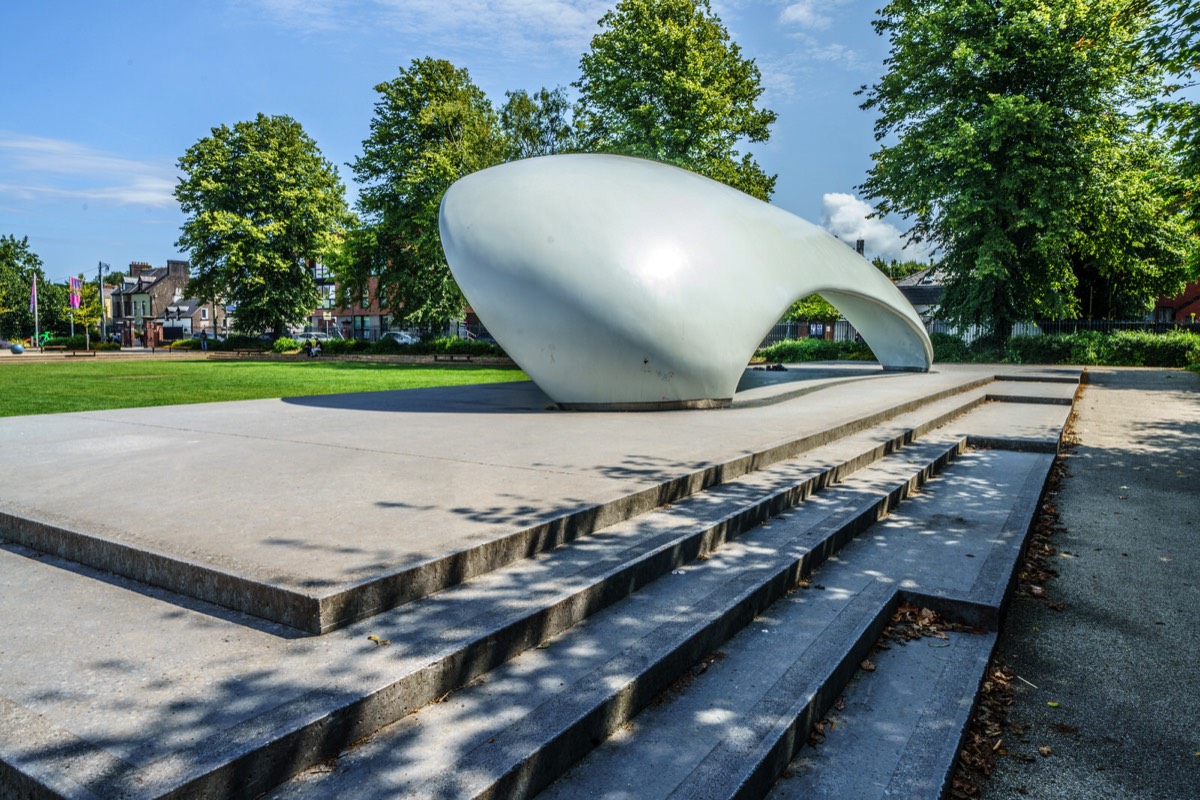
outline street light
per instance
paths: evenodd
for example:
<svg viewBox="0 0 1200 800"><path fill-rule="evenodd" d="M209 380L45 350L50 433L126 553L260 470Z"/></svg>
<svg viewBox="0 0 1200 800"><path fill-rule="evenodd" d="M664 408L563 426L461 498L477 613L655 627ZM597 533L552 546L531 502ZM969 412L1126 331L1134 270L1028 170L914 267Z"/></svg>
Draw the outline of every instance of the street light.
<svg viewBox="0 0 1200 800"><path fill-rule="evenodd" d="M99 297L101 316L101 328L100 330L102 342L106 340L106 317L103 287L103 273L111 270L110 265L103 262L98 262L98 283Z"/></svg>

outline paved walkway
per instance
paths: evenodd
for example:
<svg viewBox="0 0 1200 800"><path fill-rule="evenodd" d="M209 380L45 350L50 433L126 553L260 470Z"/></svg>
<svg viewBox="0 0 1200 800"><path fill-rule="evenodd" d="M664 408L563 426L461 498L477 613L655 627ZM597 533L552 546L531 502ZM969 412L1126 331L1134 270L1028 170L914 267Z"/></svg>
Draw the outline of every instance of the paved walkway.
<svg viewBox="0 0 1200 800"><path fill-rule="evenodd" d="M1048 585L1050 600L1066 603L1061 612L1031 598L1017 598L997 650L1025 682L1018 680L1009 722L1028 728L1023 735L1006 735L1005 749L1034 760L1002 757L982 796L988 800L1010 798L1192 800L1200 795L1200 556L1200 376L1175 370L1090 368L1090 382L1077 406L1077 445L1067 458L1069 474L1056 502L1066 531L1054 536L1059 576Z"/></svg>

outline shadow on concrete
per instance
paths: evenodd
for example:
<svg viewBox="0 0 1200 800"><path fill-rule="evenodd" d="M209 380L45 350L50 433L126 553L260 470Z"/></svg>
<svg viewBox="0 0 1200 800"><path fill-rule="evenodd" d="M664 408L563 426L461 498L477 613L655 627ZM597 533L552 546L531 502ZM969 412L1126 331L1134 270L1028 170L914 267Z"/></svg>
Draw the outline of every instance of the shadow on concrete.
<svg viewBox="0 0 1200 800"><path fill-rule="evenodd" d="M375 411L398 413L481 414L521 414L557 411L556 405L530 381L514 382L338 394L283 398L281 402L305 407L357 411Z"/></svg>
<svg viewBox="0 0 1200 800"><path fill-rule="evenodd" d="M281 402L307 407L345 410L414 413L478 414L597 413L564 411L531 381L498 383L283 398ZM887 372L874 363L840 362L819 362L814 364L792 365L780 372L758 367L747 367L735 391L734 403L757 405L779 402L849 380L896 377L909 373Z"/></svg>

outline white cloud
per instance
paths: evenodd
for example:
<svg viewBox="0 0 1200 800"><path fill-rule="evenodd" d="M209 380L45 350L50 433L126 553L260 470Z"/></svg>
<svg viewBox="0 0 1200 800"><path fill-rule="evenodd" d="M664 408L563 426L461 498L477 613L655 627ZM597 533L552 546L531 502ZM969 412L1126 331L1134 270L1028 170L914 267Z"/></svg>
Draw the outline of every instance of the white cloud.
<svg viewBox="0 0 1200 800"><path fill-rule="evenodd" d="M279 22L290 28L304 32L341 29L350 17L350 4L342 0L230 0L234 5L251 9L260 7Z"/></svg>
<svg viewBox="0 0 1200 800"><path fill-rule="evenodd" d="M823 195L822 226L831 233L852 245L860 238L865 241L865 254L867 258L880 257L888 261L893 260L904 261L909 260L924 261L929 259L930 251L922 244L906 246L902 232L896 227L877 218L868 218L876 211L871 205L853 195L844 193L828 193Z"/></svg>
<svg viewBox="0 0 1200 800"><path fill-rule="evenodd" d="M802 0L802 2L792 3L785 7L780 14L780 21L785 24L796 25L803 28L814 29L818 30L828 28L832 20L823 7L830 4L820 2L820 0Z"/></svg>
<svg viewBox="0 0 1200 800"><path fill-rule="evenodd" d="M533 57L548 47L573 53L582 52L597 29L596 21L615 4L609 0L231 0L238 7L246 9L258 8L277 23L307 34L331 30L384 30L417 37L438 46L475 47L505 51L511 56Z"/></svg>
<svg viewBox="0 0 1200 800"><path fill-rule="evenodd" d="M833 23L836 10L851 0L799 0L799 2L788 2L780 13L779 18L782 24L813 30L823 30L829 27Z"/></svg>
<svg viewBox="0 0 1200 800"><path fill-rule="evenodd" d="M172 165L130 159L103 153L71 141L13 134L0 131L0 172L7 180L0 184L0 193L26 201L48 198L68 198L152 207L170 207L176 203L173 194L177 176Z"/></svg>

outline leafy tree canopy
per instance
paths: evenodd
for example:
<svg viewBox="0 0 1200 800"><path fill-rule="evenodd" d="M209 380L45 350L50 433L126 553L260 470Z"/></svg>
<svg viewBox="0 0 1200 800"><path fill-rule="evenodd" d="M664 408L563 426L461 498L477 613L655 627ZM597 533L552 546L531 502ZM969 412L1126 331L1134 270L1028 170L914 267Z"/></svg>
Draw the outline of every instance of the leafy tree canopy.
<svg viewBox="0 0 1200 800"><path fill-rule="evenodd" d="M894 282L935 266L932 262L928 263L917 261L900 261L893 259L889 261L877 256L870 262Z"/></svg>
<svg viewBox="0 0 1200 800"><path fill-rule="evenodd" d="M556 154L577 149L571 106L565 88L560 86L553 90L541 89L532 95L523 90L506 92L506 101L500 111L500 125L507 143L506 160L514 160Z"/></svg>
<svg viewBox="0 0 1200 800"><path fill-rule="evenodd" d="M981 324L1004 336L1016 320L1073 316L1080 312L1077 269L1081 260L1081 235L1108 235L1106 218L1085 215L1118 164L1134 163L1105 156L1108 141L1131 142L1135 123L1125 109L1154 90L1154 74L1132 45L1147 22L1144 15L1122 15L1128 0L893 0L880 10L874 26L891 44L887 74L869 90L863 108L877 112L876 137L882 144L862 188L883 213L897 213L914 220L909 239L939 243L947 286L941 314L952 322ZM1113 276L1123 266L1109 261L1104 268Z"/></svg>
<svg viewBox="0 0 1200 800"><path fill-rule="evenodd" d="M1194 248L1187 214L1180 213L1171 197L1178 182L1173 173L1172 158L1163 140L1141 131L1116 131L1111 138L1096 143L1090 174L1079 199L1080 220L1071 250L1072 268L1077 280L1075 299L1081 315L1087 318L1126 318L1146 314L1159 296L1174 296L1183 291L1190 276L1187 258Z"/></svg>
<svg viewBox="0 0 1200 800"><path fill-rule="evenodd" d="M99 334L101 308L99 291L95 280L88 281L83 274L75 276L81 280L80 293L80 305L78 309L70 309L69 288L63 298L66 304L62 312L69 320L72 313L77 331L81 328L94 330L97 335Z"/></svg>
<svg viewBox="0 0 1200 800"><path fill-rule="evenodd" d="M397 78L374 87L379 96L363 152L351 166L362 188L357 205L372 229L375 251L359 236L337 270L339 283L364 286L371 270L377 270L379 294L395 314L414 322L438 322L459 315L466 304L445 263L438 230L438 212L444 191L459 177L502 162L507 152L497 115L484 93L471 81L468 72L444 60L428 58L413 61Z"/></svg>
<svg viewBox="0 0 1200 800"><path fill-rule="evenodd" d="M0 338L32 336L34 331L33 315L29 309L32 280L37 277L40 308L41 296L46 290L42 260L29 248L27 236L19 239L12 235L0 236Z"/></svg>
<svg viewBox="0 0 1200 800"><path fill-rule="evenodd" d="M183 174L174 192L186 216L177 245L189 253L193 273L187 292L203 300L236 306L238 326L244 330L269 330L281 336L287 324L301 321L319 301L310 267L330 253L337 245L349 217L338 173L297 121L289 117L258 115L254 120L213 128L211 135L196 142L177 163Z"/></svg>
<svg viewBox="0 0 1200 800"><path fill-rule="evenodd" d="M1183 98L1181 91L1195 88L1200 82L1200 4L1183 0L1144 0L1144 4L1156 14L1146 34L1145 44L1175 80L1164 86L1163 94L1147 109L1150 121L1164 129L1173 142L1176 161L1174 170L1177 180L1171 187L1172 198L1192 222L1193 237L1200 237L1200 102ZM1194 239L1191 255L1192 275L1200 275L1200 250ZM1142 8L1143 4L1134 4L1134 11Z"/></svg>
<svg viewBox="0 0 1200 800"><path fill-rule="evenodd" d="M826 301L819 294L813 294L795 302L784 316L784 320L807 321L818 321L833 322L840 318L841 314L834 306Z"/></svg>
<svg viewBox="0 0 1200 800"><path fill-rule="evenodd" d="M580 59L581 79L573 85L581 92L577 116L583 149L637 156L676 164L725 183L766 201L773 192L776 176L768 176L750 155L737 152L741 142L765 142L777 115L756 105L763 91L760 71L752 59L745 59L706 0L622 0L599 20L602 31L593 38L590 51Z"/></svg>

